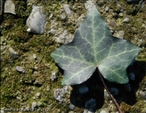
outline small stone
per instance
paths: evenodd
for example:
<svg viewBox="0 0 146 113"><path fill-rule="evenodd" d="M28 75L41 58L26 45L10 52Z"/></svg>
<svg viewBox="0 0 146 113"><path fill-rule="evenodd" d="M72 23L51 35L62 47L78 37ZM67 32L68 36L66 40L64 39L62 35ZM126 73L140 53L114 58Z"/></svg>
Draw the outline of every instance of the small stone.
<svg viewBox="0 0 146 113"><path fill-rule="evenodd" d="M20 72L21 73L25 73L24 67L23 69L21 66L16 66L16 71Z"/></svg>
<svg viewBox="0 0 146 113"><path fill-rule="evenodd" d="M107 5L105 8L106 13L107 12L109 11L109 7Z"/></svg>
<svg viewBox="0 0 146 113"><path fill-rule="evenodd" d="M115 37L123 39L125 32L123 31L118 31L120 32L116 32L114 35Z"/></svg>
<svg viewBox="0 0 146 113"><path fill-rule="evenodd" d="M119 16L122 17L123 17L124 14L123 13L119 13Z"/></svg>
<svg viewBox="0 0 146 113"><path fill-rule="evenodd" d="M85 3L85 8L89 11L95 4L94 5L93 1L89 0Z"/></svg>
<svg viewBox="0 0 146 113"><path fill-rule="evenodd" d="M53 71L51 75L51 80L53 81L57 80L58 76L58 72L54 71Z"/></svg>
<svg viewBox="0 0 146 113"><path fill-rule="evenodd" d="M37 71L38 69L38 67L36 65L33 69L35 70L33 71Z"/></svg>
<svg viewBox="0 0 146 113"><path fill-rule="evenodd" d="M84 109L83 113L88 113L88 110L86 109Z"/></svg>
<svg viewBox="0 0 146 113"><path fill-rule="evenodd" d="M13 1L11 0L6 0L4 6L4 13L10 13L15 15L16 14L15 9L15 5Z"/></svg>
<svg viewBox="0 0 146 113"><path fill-rule="evenodd" d="M40 98L41 95L40 92L37 92L35 95L36 98Z"/></svg>
<svg viewBox="0 0 146 113"><path fill-rule="evenodd" d="M50 90L50 87L48 86L47 85L46 89L49 93Z"/></svg>
<svg viewBox="0 0 146 113"><path fill-rule="evenodd" d="M63 100L60 95L60 89L55 89L54 92L54 98L59 101L63 101Z"/></svg>
<svg viewBox="0 0 146 113"><path fill-rule="evenodd" d="M130 21L130 20L127 16L125 19L124 17L123 23L129 23Z"/></svg>
<svg viewBox="0 0 146 113"><path fill-rule="evenodd" d="M31 28L28 28L27 31L29 34L31 32Z"/></svg>
<svg viewBox="0 0 146 113"><path fill-rule="evenodd" d="M32 105L31 108L33 112L36 108L37 106L37 103L36 102L32 102Z"/></svg>
<svg viewBox="0 0 146 113"><path fill-rule="evenodd" d="M38 102L37 103L38 108L39 107L43 107L45 105L40 101Z"/></svg>
<svg viewBox="0 0 146 113"><path fill-rule="evenodd" d="M100 113L110 113L108 111L103 109L103 110L100 111Z"/></svg>
<svg viewBox="0 0 146 113"><path fill-rule="evenodd" d="M21 96L16 96L16 99L21 100L22 99Z"/></svg>
<svg viewBox="0 0 146 113"><path fill-rule="evenodd" d="M36 61L37 59L37 55L35 54L33 54L33 57Z"/></svg>
<svg viewBox="0 0 146 113"><path fill-rule="evenodd" d="M10 46L9 51L13 59L17 59L18 57L18 53L11 47Z"/></svg>
<svg viewBox="0 0 146 113"><path fill-rule="evenodd" d="M49 33L54 35L56 31L55 29L51 29L49 32Z"/></svg>
<svg viewBox="0 0 146 113"><path fill-rule="evenodd" d="M52 19L53 15L53 13L51 13L49 17L49 19Z"/></svg>
<svg viewBox="0 0 146 113"><path fill-rule="evenodd" d="M65 94L67 91L63 88L59 89L55 89L54 92L54 98L60 102L64 101Z"/></svg>
<svg viewBox="0 0 146 113"><path fill-rule="evenodd" d="M146 100L146 91L140 91L139 93L142 98Z"/></svg>
<svg viewBox="0 0 146 113"><path fill-rule="evenodd" d="M72 15L72 11L70 9L68 4L64 4L63 6L65 11L68 16L71 16Z"/></svg>
<svg viewBox="0 0 146 113"><path fill-rule="evenodd" d="M70 110L74 110L75 109L75 105L71 104L69 104L69 106Z"/></svg>
<svg viewBox="0 0 146 113"><path fill-rule="evenodd" d="M106 89L104 89L104 95L105 99L109 99L110 97Z"/></svg>
<svg viewBox="0 0 146 113"><path fill-rule="evenodd" d="M5 109L0 109L0 113L5 113L4 110Z"/></svg>
<svg viewBox="0 0 146 113"><path fill-rule="evenodd" d="M33 5L31 14L29 16L26 22L26 23L28 27L27 31L30 32L38 34L43 34L44 32L44 26L46 22L46 15L43 14L43 7L41 6L35 6Z"/></svg>
<svg viewBox="0 0 146 113"><path fill-rule="evenodd" d="M63 88L65 92L67 92L69 88L68 86L64 86Z"/></svg>
<svg viewBox="0 0 146 113"><path fill-rule="evenodd" d="M55 40L57 40L55 41L61 44L66 44L72 41L73 39L73 37L70 33L69 35L67 30L65 30L58 38L57 36Z"/></svg>
<svg viewBox="0 0 146 113"><path fill-rule="evenodd" d="M83 113L95 113L90 111L89 111L86 109L84 109Z"/></svg>
<svg viewBox="0 0 146 113"><path fill-rule="evenodd" d="M77 112L71 111L67 112L70 113L75 113Z"/></svg>
<svg viewBox="0 0 146 113"><path fill-rule="evenodd" d="M60 16L62 20L65 20L66 18L65 12L64 14L63 12Z"/></svg>

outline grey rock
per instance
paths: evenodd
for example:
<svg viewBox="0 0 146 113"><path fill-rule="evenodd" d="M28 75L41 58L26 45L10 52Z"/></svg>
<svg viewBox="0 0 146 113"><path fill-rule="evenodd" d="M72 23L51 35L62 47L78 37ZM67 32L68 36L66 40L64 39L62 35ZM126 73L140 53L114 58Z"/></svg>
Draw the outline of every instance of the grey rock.
<svg viewBox="0 0 146 113"><path fill-rule="evenodd" d="M101 113L110 113L106 110L104 109L99 112Z"/></svg>
<svg viewBox="0 0 146 113"><path fill-rule="evenodd" d="M44 32L44 26L46 22L46 15L43 14L43 7L41 6L35 6L33 5L32 11L27 20L26 23L29 28L28 27L27 31L30 32L38 34L43 34Z"/></svg>
<svg viewBox="0 0 146 113"><path fill-rule="evenodd" d="M49 19L52 19L53 15L53 13L51 13L49 17Z"/></svg>
<svg viewBox="0 0 146 113"><path fill-rule="evenodd" d="M35 95L36 98L40 98L41 95L40 92L37 92Z"/></svg>
<svg viewBox="0 0 146 113"><path fill-rule="evenodd" d="M64 86L63 89L66 93L67 92L69 88L68 86Z"/></svg>
<svg viewBox="0 0 146 113"><path fill-rule="evenodd" d="M38 67L36 65L33 69L35 70L33 71L37 71L38 69Z"/></svg>
<svg viewBox="0 0 146 113"><path fill-rule="evenodd" d="M50 89L50 86L47 86L46 88L46 92L47 90L49 93Z"/></svg>
<svg viewBox="0 0 146 113"><path fill-rule="evenodd" d="M146 100L146 91L140 91L139 93L142 98Z"/></svg>
<svg viewBox="0 0 146 113"><path fill-rule="evenodd" d="M107 12L109 11L109 7L107 5L105 8L106 13Z"/></svg>
<svg viewBox="0 0 146 113"><path fill-rule="evenodd" d="M18 57L18 53L11 47L10 46L9 51L13 59L17 59Z"/></svg>
<svg viewBox="0 0 146 113"><path fill-rule="evenodd" d="M123 31L119 31L114 34L115 37L123 39L125 32Z"/></svg>
<svg viewBox="0 0 146 113"><path fill-rule="evenodd" d="M56 32L56 30L52 28L49 32L49 33L54 35Z"/></svg>
<svg viewBox="0 0 146 113"><path fill-rule="evenodd" d="M84 109L83 113L88 113L88 110L86 109Z"/></svg>
<svg viewBox="0 0 146 113"><path fill-rule="evenodd" d="M88 11L95 5L93 1L92 0L88 0L85 4L85 7Z"/></svg>
<svg viewBox="0 0 146 113"><path fill-rule="evenodd" d="M31 108L33 112L36 108L37 106L37 103L36 102L32 102Z"/></svg>
<svg viewBox="0 0 146 113"><path fill-rule="evenodd" d="M71 16L72 14L72 13L71 9L70 9L68 4L64 4L63 6L65 11L68 16Z"/></svg>
<svg viewBox="0 0 146 113"><path fill-rule="evenodd" d="M70 33L69 35L67 30L65 30L58 38L57 36L55 40L57 40L55 41L61 44L66 44L72 41L73 39L73 37Z"/></svg>
<svg viewBox="0 0 146 113"><path fill-rule="evenodd" d="M124 17L123 23L129 23L130 21L130 20L127 16L125 19Z"/></svg>
<svg viewBox="0 0 146 113"><path fill-rule="evenodd" d="M64 13L63 12L60 16L62 20L65 20L66 18L66 14Z"/></svg>
<svg viewBox="0 0 146 113"><path fill-rule="evenodd" d="M53 71L51 75L51 80L53 81L57 80L58 76L58 72L54 71Z"/></svg>
<svg viewBox="0 0 146 113"><path fill-rule="evenodd" d="M110 97L106 89L104 89L104 95L105 99L109 99Z"/></svg>
<svg viewBox="0 0 146 113"><path fill-rule="evenodd" d="M90 111L89 111L86 109L84 109L83 113L95 113Z"/></svg>
<svg viewBox="0 0 146 113"><path fill-rule="evenodd" d="M75 113L77 112L71 111L67 112L70 113Z"/></svg>
<svg viewBox="0 0 146 113"><path fill-rule="evenodd" d="M67 91L68 90L64 89L64 87L60 89L55 89L54 92L54 98L60 102L63 102L65 97L65 95Z"/></svg>
<svg viewBox="0 0 146 113"><path fill-rule="evenodd" d="M14 0L6 0L5 4L4 5L4 13L10 13L15 15L16 14L15 9L15 5L13 1Z"/></svg>
<svg viewBox="0 0 146 113"><path fill-rule="evenodd" d="M37 55L35 54L33 54L33 57L36 61L37 59Z"/></svg>
<svg viewBox="0 0 146 113"><path fill-rule="evenodd" d="M59 101L63 101L63 96L62 99L60 95L62 95L60 89L55 89L54 92L54 98Z"/></svg>
<svg viewBox="0 0 146 113"><path fill-rule="evenodd" d="M3 111L5 110L1 108L0 111L0 113L6 113Z"/></svg>
<svg viewBox="0 0 146 113"><path fill-rule="evenodd" d="M119 13L119 16L122 17L123 17L124 14L123 13Z"/></svg>
<svg viewBox="0 0 146 113"><path fill-rule="evenodd" d="M74 105L70 103L69 106L70 110L74 110L75 109L75 105Z"/></svg>
<svg viewBox="0 0 146 113"><path fill-rule="evenodd" d="M20 72L21 73L25 73L25 72L24 68L20 66L16 66L16 71Z"/></svg>

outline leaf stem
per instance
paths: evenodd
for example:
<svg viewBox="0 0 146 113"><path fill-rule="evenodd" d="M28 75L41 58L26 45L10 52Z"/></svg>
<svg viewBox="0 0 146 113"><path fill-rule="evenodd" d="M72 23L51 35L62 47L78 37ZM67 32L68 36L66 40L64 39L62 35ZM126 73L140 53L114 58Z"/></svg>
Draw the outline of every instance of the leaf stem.
<svg viewBox="0 0 146 113"><path fill-rule="evenodd" d="M99 69L98 71L99 75L102 82L104 86L111 98L114 102L119 112L119 113L123 113L119 105L116 100L110 92L107 87L104 81L100 72L99 73Z"/></svg>

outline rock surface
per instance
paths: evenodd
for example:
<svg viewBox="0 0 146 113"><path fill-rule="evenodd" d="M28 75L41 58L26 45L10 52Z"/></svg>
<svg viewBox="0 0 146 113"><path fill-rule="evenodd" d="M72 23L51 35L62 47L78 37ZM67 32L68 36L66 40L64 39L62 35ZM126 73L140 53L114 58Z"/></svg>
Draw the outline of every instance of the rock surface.
<svg viewBox="0 0 146 113"><path fill-rule="evenodd" d="M15 9L15 5L13 1L11 0L6 0L4 4L4 13L10 13L15 15L16 14Z"/></svg>
<svg viewBox="0 0 146 113"><path fill-rule="evenodd" d="M130 41L134 44L141 47L141 51L138 56L135 62L129 67L131 69L127 72L135 75L129 75L129 82L131 89L126 91L124 85L114 84L108 83L108 88L115 88L119 90L114 90L115 98L120 102L120 106L124 112L142 113L146 113L146 103L145 105L146 97L146 73L141 70L146 70L145 62L146 60L146 38L146 24L145 13L146 15L145 5L142 0L137 3L129 3L125 0L60 0L62 1L54 0L47 2L44 0L28 0L28 2L25 0L13 0L15 7L15 14L5 13L1 22L0 28L1 48L1 61L0 59L1 67L1 107L0 112L21 112L25 111L29 112L56 113L80 113L84 112L87 113L92 112L88 110L84 110L84 103L89 95L96 99L98 108L95 113L118 113L117 109L107 93L104 89L102 85L95 84L100 83L99 78L97 82L95 78L83 91L81 89L80 93L85 95L79 95L78 89L73 91L73 87L64 88L65 94L60 96L60 100L61 100L63 96L63 101L55 101L54 94L55 89L62 89L61 81L62 79L62 70L57 67L53 60L50 56L51 52L53 51L62 44L65 44L72 40L75 32L79 25L85 17L88 11L88 7L94 4L97 6L100 13L108 24L110 29L112 33L118 35L117 37L125 39ZM34 24L35 28L39 31L38 34L42 33L41 35L37 35L34 33L28 33L27 31L26 20L31 13L33 4L38 7L43 6L44 12L39 11L34 13L39 21L40 17L47 22L43 26L44 30L38 30L36 22ZM64 4L68 4L71 11L71 15L67 15L64 9ZM25 73L18 73L16 70L16 66L20 66L25 69ZM58 78L54 81L52 81L51 78L54 80L54 76L50 77L54 71L58 73L53 75ZM129 19L127 23L123 22L123 20L128 17ZM56 40L59 36L61 44L59 44ZM72 106L73 102L76 103L76 106ZM89 5L85 6L86 2ZM102 100L104 97L104 101ZM83 107L79 106L83 105ZM12 109L17 108L19 109Z"/></svg>
<svg viewBox="0 0 146 113"><path fill-rule="evenodd" d="M46 16L47 15L43 14L43 6L35 6L33 5L31 13L28 18L26 22L26 23L29 28L28 27L27 31L30 32L38 34L43 34L44 32L44 27L46 20Z"/></svg>

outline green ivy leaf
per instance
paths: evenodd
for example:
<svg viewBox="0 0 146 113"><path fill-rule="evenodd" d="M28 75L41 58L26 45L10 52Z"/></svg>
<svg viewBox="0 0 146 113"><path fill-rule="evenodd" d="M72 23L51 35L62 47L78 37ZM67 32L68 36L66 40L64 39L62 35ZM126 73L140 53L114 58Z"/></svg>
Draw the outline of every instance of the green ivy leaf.
<svg viewBox="0 0 146 113"><path fill-rule="evenodd" d="M59 48L52 52L51 55L55 61L64 71L63 82L61 82L65 85L70 85L79 84L85 81L90 78L96 69L97 67L103 76L106 79L112 82L120 83L120 84L129 82L128 81L128 79L126 71L127 66L133 61L140 50L140 48L134 45L128 41L114 37L112 35L106 23L100 15L95 6L90 10L90 11L84 20L80 25L75 34L74 39L71 43L63 45Z"/></svg>

